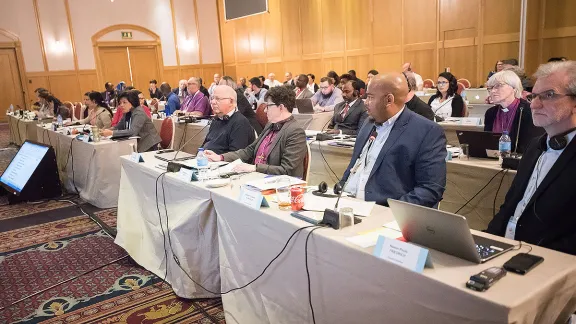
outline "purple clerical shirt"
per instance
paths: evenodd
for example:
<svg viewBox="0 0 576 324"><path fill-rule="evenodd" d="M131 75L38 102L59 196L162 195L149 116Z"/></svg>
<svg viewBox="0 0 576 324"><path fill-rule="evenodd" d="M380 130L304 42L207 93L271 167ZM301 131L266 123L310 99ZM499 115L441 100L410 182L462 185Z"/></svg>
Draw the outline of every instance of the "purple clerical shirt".
<svg viewBox="0 0 576 324"><path fill-rule="evenodd" d="M516 112L518 108L520 101L519 99L515 99L509 107L507 112L505 112L499 107L497 111L495 120L494 120L492 132L495 133L503 133L503 131L507 131L510 133L512 126L513 121L515 118Z"/></svg>
<svg viewBox="0 0 576 324"><path fill-rule="evenodd" d="M272 147L271 146L278 133L274 131L270 131L262 141L259 146L255 157L255 161L254 163L255 165L260 164L265 164L267 163L267 159Z"/></svg>
<svg viewBox="0 0 576 324"><path fill-rule="evenodd" d="M181 111L186 112L194 112L198 111L203 113L203 116L209 116L213 113L207 97L202 93L202 92L198 91L193 94L189 94L184 100L181 107Z"/></svg>

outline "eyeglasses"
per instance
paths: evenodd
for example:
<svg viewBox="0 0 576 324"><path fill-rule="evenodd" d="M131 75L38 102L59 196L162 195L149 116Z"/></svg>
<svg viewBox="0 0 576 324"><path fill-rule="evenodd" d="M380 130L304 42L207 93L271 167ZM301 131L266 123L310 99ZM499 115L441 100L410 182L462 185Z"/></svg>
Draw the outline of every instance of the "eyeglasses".
<svg viewBox="0 0 576 324"><path fill-rule="evenodd" d="M210 96L210 101L215 100L219 102L226 99L233 99L229 97L224 97Z"/></svg>
<svg viewBox="0 0 576 324"><path fill-rule="evenodd" d="M486 88L489 92L493 90L496 90L497 91L501 89L506 85L508 84L502 83L498 83L493 86L489 86Z"/></svg>
<svg viewBox="0 0 576 324"><path fill-rule="evenodd" d="M266 108L274 106L279 106L277 104L273 103L266 103L266 107L268 107Z"/></svg>
<svg viewBox="0 0 576 324"><path fill-rule="evenodd" d="M565 97L567 96L572 97L576 97L576 95L572 94L559 94L557 93L553 90L547 90L540 93L534 93L530 94L526 97L527 101L531 103L532 102L537 98L541 100L542 101L549 101L557 99L561 97Z"/></svg>
<svg viewBox="0 0 576 324"><path fill-rule="evenodd" d="M319 88L322 90L330 89L328 88L331 86L320 86Z"/></svg>
<svg viewBox="0 0 576 324"><path fill-rule="evenodd" d="M437 84L440 85L445 85L449 83L450 82L444 81L438 81Z"/></svg>

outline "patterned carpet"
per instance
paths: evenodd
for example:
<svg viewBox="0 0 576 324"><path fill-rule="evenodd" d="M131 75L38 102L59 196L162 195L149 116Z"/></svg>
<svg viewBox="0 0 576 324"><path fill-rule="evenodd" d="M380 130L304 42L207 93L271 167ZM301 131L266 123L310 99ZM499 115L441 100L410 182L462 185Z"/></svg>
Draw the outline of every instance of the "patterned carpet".
<svg viewBox="0 0 576 324"><path fill-rule="evenodd" d="M0 323L204 323L225 323L221 299L188 300L177 297L163 280L137 265L101 228L72 203L63 201L49 201L35 204L0 205ZM0 124L0 175L6 167L17 149L1 150L8 145L8 129ZM116 227L116 208L101 210L83 203L82 208L87 212L92 213L110 227ZM2 152L12 152L3 159ZM78 199L71 199L77 203L82 204Z"/></svg>

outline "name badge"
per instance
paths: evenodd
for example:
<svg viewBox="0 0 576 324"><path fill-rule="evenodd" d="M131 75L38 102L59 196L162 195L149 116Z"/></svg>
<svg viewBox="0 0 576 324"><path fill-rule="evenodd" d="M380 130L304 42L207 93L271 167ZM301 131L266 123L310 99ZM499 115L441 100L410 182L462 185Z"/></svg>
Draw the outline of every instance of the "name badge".
<svg viewBox="0 0 576 324"><path fill-rule="evenodd" d="M244 188L246 187L241 187L241 190L239 199L240 203L249 207L256 210L259 210L261 206L266 207L270 207L267 201L262 194L262 192L258 190L251 190Z"/></svg>
<svg viewBox="0 0 576 324"><path fill-rule="evenodd" d="M140 153L133 152L132 154L131 152L130 159L131 161L136 163L143 162L144 162L144 160Z"/></svg>
<svg viewBox="0 0 576 324"><path fill-rule="evenodd" d="M425 265L429 267L433 267L428 250L424 248L408 243L380 235L378 238L373 254L380 258L419 273L423 271Z"/></svg>
<svg viewBox="0 0 576 324"><path fill-rule="evenodd" d="M505 237L509 239L515 239L515 233L517 225L517 221L514 220L514 217L511 217L508 223L505 234Z"/></svg>
<svg viewBox="0 0 576 324"><path fill-rule="evenodd" d="M82 140L84 143L88 143L90 139L90 136L86 134L85 134L82 139Z"/></svg>
<svg viewBox="0 0 576 324"><path fill-rule="evenodd" d="M191 182L192 180L193 174L193 170L182 167L179 171L178 174L178 178L186 182Z"/></svg>

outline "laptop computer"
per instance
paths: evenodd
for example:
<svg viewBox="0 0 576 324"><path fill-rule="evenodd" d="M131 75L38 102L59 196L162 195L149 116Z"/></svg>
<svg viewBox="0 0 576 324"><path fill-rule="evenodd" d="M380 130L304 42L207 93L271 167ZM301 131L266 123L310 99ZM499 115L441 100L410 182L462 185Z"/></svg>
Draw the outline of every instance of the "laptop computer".
<svg viewBox="0 0 576 324"><path fill-rule="evenodd" d="M499 148L499 140L502 134L498 133L486 132L469 131L465 131L457 130L456 133L460 144L469 144L469 154L471 157L482 158L498 158Z"/></svg>
<svg viewBox="0 0 576 324"><path fill-rule="evenodd" d="M476 89L467 89L465 90L466 94L466 99L468 100L469 104L486 104L485 100L489 95L488 90L484 88L480 88Z"/></svg>
<svg viewBox="0 0 576 324"><path fill-rule="evenodd" d="M458 215L397 200L388 199L388 203L405 239L411 242L476 263L483 263L504 253L512 249L514 245L471 234L468 224L464 216Z"/></svg>
<svg viewBox="0 0 576 324"><path fill-rule="evenodd" d="M296 99L296 103L295 101L296 106L298 109L298 113L303 114L312 114L314 113L314 109L312 104L311 99Z"/></svg>
<svg viewBox="0 0 576 324"><path fill-rule="evenodd" d="M165 162L174 161L174 158L176 154L177 154L175 162L176 161L181 161L193 159L196 156L182 151L178 152L171 151L173 152L161 153L157 153L153 156L158 159Z"/></svg>

